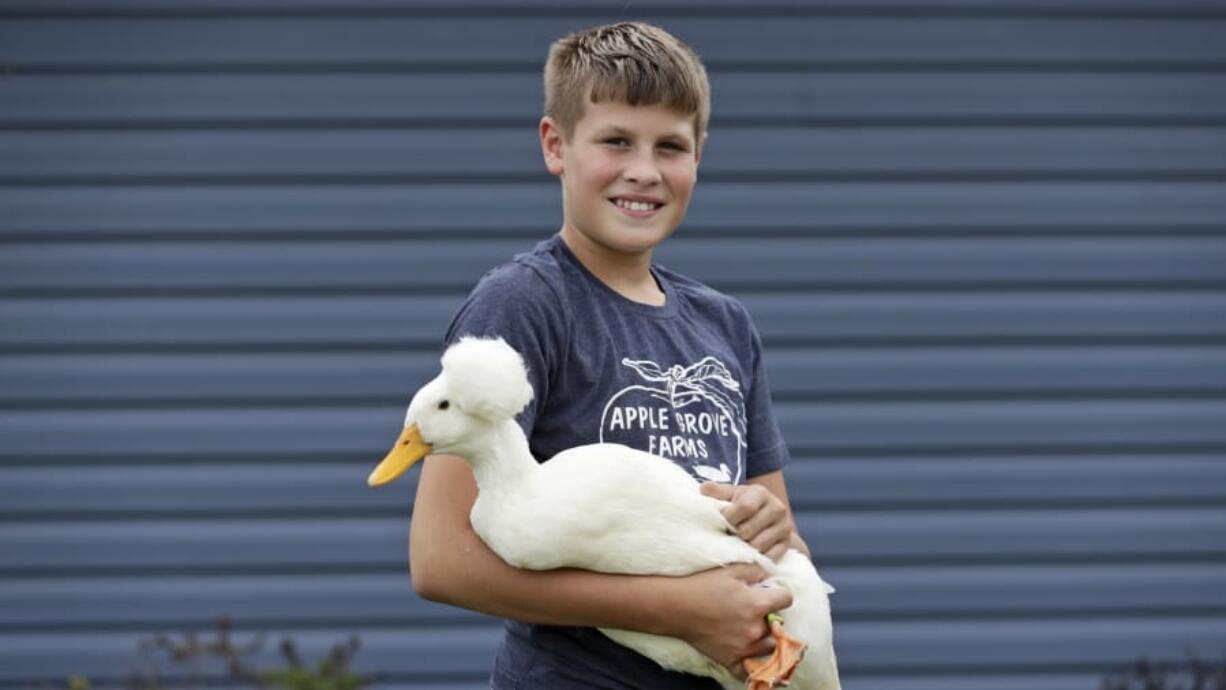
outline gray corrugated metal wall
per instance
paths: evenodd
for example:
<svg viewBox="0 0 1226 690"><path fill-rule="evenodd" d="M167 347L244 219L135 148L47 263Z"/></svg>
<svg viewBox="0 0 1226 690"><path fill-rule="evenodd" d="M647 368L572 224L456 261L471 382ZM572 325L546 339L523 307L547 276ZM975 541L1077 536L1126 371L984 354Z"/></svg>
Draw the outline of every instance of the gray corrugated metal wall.
<svg viewBox="0 0 1226 690"><path fill-rule="evenodd" d="M445 320L484 269L557 229L557 187L541 167L532 129L539 111L539 64L552 37L624 15L659 22L693 44L709 63L715 94L714 131L689 221L661 259L744 299L764 332L780 417L797 460L788 475L802 528L839 593L835 601L839 652L849 689L1093 689L1102 670L1143 654L1177 659L1188 646L1213 655L1226 646L1226 21L1223 5L1205 0L898 0L894 2L733 2L606 3L219 0L0 1L0 685L56 684L71 673L118 681L131 666L137 639L234 617L240 631L290 632L310 650L360 632L359 667L386 673L385 688L480 688L498 627L482 617L417 601L407 584L404 544L412 485L368 492L362 479L397 429L407 395L433 371Z"/></svg>

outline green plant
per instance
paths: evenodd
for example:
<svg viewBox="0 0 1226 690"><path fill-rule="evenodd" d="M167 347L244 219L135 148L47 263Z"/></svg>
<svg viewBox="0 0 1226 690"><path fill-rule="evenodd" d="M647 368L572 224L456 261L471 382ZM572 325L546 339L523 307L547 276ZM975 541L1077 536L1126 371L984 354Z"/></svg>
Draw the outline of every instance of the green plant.
<svg viewBox="0 0 1226 690"><path fill-rule="evenodd" d="M261 672L260 676L269 686L288 690L357 690L369 681L348 671L349 662L360 646L359 639L353 635L347 642L334 645L329 652L313 669L302 662L292 639L287 638L283 639L280 648L282 654L289 663L289 668Z"/></svg>

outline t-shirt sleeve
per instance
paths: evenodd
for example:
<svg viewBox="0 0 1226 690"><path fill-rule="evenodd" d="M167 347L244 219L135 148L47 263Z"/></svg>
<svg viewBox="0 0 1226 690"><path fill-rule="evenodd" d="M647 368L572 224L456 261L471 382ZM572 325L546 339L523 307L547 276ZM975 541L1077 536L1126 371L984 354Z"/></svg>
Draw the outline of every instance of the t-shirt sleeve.
<svg viewBox="0 0 1226 690"><path fill-rule="evenodd" d="M746 477L749 478L778 470L790 462L790 455L773 410L761 339L755 327L750 322L751 336L751 378L746 409L747 436Z"/></svg>
<svg viewBox="0 0 1226 690"><path fill-rule="evenodd" d="M492 270L484 276L454 316L445 335L445 345L449 346L465 336L500 337L519 352L524 360L534 394L532 400L516 419L529 437L550 393L550 381L554 379L563 350L565 319L561 301L540 275L527 266L513 263Z"/></svg>

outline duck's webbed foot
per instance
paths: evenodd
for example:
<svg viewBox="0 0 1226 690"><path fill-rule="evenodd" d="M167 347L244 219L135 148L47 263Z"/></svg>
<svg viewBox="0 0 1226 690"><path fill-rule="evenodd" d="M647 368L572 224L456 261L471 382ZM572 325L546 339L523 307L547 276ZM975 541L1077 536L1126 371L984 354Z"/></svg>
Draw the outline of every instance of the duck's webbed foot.
<svg viewBox="0 0 1226 690"><path fill-rule="evenodd" d="M775 648L771 655L763 659L745 659L743 663L745 669L748 673L747 690L768 690L788 684L797 666L803 658L807 644L788 635L783 628L782 620L773 614L768 617L771 633L775 640Z"/></svg>

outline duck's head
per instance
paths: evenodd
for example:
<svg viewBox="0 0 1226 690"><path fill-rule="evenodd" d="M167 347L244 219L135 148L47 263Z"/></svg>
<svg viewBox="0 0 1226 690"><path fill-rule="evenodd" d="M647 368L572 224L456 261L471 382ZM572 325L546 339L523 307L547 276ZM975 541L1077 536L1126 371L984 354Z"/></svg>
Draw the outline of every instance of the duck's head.
<svg viewBox="0 0 1226 690"><path fill-rule="evenodd" d="M393 447L368 478L368 485L378 486L393 481L429 453L452 453L467 457L473 452L473 443L479 443L498 424L511 419L531 401L533 393L522 357L500 338L488 339L466 337L446 350L442 358L442 372L418 391L407 409L404 429Z"/></svg>

